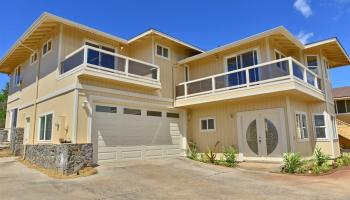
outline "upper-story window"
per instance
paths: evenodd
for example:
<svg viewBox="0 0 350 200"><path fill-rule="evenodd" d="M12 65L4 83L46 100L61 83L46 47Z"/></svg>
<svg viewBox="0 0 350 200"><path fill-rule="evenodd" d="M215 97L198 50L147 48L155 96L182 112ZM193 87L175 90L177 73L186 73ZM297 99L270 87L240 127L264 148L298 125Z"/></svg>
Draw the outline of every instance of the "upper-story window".
<svg viewBox="0 0 350 200"><path fill-rule="evenodd" d="M350 99L348 100L338 100L334 103L337 103L335 104L336 108L336 113L339 114L346 113L350 113Z"/></svg>
<svg viewBox="0 0 350 200"><path fill-rule="evenodd" d="M30 64L34 64L38 59L38 54L39 53L36 52L32 53L32 54L30 58Z"/></svg>
<svg viewBox="0 0 350 200"><path fill-rule="evenodd" d="M190 80L189 73L189 66L187 65L185 65L184 70L184 78L185 82L189 81Z"/></svg>
<svg viewBox="0 0 350 200"><path fill-rule="evenodd" d="M170 52L169 48L162 45L157 44L156 47L156 55L163 58L168 59L170 58Z"/></svg>
<svg viewBox="0 0 350 200"><path fill-rule="evenodd" d="M318 61L318 56L314 55L307 55L306 58L306 63L308 68L317 74L319 74L319 69L318 71L319 66Z"/></svg>
<svg viewBox="0 0 350 200"><path fill-rule="evenodd" d="M49 40L48 41L44 43L42 50L42 54L43 56L49 53L52 49L52 40L51 39Z"/></svg>
<svg viewBox="0 0 350 200"><path fill-rule="evenodd" d="M14 80L13 85L15 86L19 86L21 82L20 77L20 67L16 67L14 71L14 77L13 82Z"/></svg>
<svg viewBox="0 0 350 200"><path fill-rule="evenodd" d="M286 71L288 70L288 66L287 62L278 62L280 63L276 63L276 65L277 67L282 69L282 70ZM287 57L284 55L284 54L277 50L275 50L275 59L277 60L282 59Z"/></svg>

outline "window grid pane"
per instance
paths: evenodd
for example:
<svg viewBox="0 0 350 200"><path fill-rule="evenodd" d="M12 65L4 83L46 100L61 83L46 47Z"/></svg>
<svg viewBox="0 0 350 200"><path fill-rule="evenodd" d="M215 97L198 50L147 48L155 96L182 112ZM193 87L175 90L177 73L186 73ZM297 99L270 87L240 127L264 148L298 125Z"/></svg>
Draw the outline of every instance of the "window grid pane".
<svg viewBox="0 0 350 200"><path fill-rule="evenodd" d="M46 116L46 120L45 135L45 140L51 140L52 130L52 114L50 114Z"/></svg>

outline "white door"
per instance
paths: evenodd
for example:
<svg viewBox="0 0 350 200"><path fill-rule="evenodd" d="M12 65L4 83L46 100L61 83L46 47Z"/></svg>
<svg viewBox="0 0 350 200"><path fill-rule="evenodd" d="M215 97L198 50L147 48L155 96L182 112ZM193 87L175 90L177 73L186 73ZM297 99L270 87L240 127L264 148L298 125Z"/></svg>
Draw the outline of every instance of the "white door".
<svg viewBox="0 0 350 200"><path fill-rule="evenodd" d="M253 111L238 113L239 143L240 152L243 153L243 157L282 157L282 153L286 151L286 143L284 119L283 110L278 108L279 109L273 109Z"/></svg>
<svg viewBox="0 0 350 200"><path fill-rule="evenodd" d="M25 123L24 136L24 144L27 144L29 141L30 123L30 117L26 117L25 119Z"/></svg>
<svg viewBox="0 0 350 200"><path fill-rule="evenodd" d="M157 158L182 155L181 143L183 135L182 136L181 113L173 111L160 110L141 107L132 107L117 105L104 105L98 104L94 106L92 137L94 148L94 158L95 162L103 160L143 159L148 158Z"/></svg>

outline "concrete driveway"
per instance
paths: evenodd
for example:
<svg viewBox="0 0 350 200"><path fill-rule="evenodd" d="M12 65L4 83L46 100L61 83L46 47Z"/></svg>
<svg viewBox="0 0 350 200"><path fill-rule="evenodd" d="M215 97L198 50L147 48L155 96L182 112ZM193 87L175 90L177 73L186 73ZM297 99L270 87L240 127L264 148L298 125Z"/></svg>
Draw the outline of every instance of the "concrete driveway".
<svg viewBox="0 0 350 200"><path fill-rule="evenodd" d="M296 199L300 200L305 199L350 199L350 170L337 172L329 176L317 177L306 177L275 174L264 171L247 170L238 168L232 169L195 162L182 158L177 158L162 160L115 162L102 163L98 168L99 173L93 176L75 179L63 180L52 179L32 169L27 168L12 158L0 158L0 199L98 199L255 199L276 199L281 200Z"/></svg>

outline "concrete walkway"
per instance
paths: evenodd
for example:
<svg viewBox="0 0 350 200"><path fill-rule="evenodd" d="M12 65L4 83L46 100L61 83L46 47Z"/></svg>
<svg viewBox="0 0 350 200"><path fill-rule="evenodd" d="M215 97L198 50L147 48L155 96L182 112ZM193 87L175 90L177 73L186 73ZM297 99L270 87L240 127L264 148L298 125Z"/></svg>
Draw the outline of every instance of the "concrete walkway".
<svg viewBox="0 0 350 200"><path fill-rule="evenodd" d="M338 199L350 200L350 171L340 171L328 176L318 177L308 177L284 175L250 169L233 169L205 164L181 158L158 160L115 162L102 163L98 168L99 173L93 176L75 179L63 180L52 179L32 169L27 168L13 158L0 158L0 200L15 199L119 199L255 199L283 200Z"/></svg>

